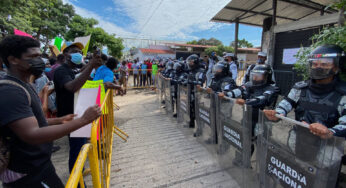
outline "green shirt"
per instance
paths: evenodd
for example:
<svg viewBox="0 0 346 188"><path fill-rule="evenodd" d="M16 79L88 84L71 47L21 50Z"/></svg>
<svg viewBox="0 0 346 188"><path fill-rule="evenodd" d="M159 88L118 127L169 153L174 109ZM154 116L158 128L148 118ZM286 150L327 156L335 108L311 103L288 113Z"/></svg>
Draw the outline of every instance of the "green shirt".
<svg viewBox="0 0 346 188"><path fill-rule="evenodd" d="M155 75L157 74L158 70L158 65L157 64L153 64L152 67L152 74Z"/></svg>

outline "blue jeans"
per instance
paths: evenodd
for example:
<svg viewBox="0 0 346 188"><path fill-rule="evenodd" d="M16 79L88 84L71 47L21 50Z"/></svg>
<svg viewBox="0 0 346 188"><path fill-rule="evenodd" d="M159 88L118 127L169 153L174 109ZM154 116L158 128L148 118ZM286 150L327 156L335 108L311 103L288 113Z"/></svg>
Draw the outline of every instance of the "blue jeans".
<svg viewBox="0 0 346 188"><path fill-rule="evenodd" d="M69 153L69 172L71 173L72 170L79 153L83 145L87 143L87 138L70 137L69 135L69 144L70 148Z"/></svg>

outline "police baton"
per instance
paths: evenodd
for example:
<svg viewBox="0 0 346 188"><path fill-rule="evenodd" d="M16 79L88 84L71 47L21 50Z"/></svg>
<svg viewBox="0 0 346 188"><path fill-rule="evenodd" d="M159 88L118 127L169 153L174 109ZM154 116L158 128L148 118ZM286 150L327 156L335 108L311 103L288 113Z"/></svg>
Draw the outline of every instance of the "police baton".
<svg viewBox="0 0 346 188"><path fill-rule="evenodd" d="M275 114L275 118L276 117L280 119L288 122L294 124L307 128L309 128L309 124L308 124L298 121L295 120L278 114Z"/></svg>

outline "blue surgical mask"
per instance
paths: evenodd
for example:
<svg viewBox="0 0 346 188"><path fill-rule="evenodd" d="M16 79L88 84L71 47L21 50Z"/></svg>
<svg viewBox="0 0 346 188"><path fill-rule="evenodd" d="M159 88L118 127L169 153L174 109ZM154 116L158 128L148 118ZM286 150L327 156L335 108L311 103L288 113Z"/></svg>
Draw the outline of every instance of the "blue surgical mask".
<svg viewBox="0 0 346 188"><path fill-rule="evenodd" d="M51 70L51 68L47 67L46 67L44 71L45 72L50 72Z"/></svg>
<svg viewBox="0 0 346 188"><path fill-rule="evenodd" d="M259 64L264 64L266 62L262 59L258 59L257 62Z"/></svg>
<svg viewBox="0 0 346 188"><path fill-rule="evenodd" d="M83 56L81 55L83 54L77 53L73 53L69 55L71 55L71 60L74 64L78 64L77 65L82 63Z"/></svg>

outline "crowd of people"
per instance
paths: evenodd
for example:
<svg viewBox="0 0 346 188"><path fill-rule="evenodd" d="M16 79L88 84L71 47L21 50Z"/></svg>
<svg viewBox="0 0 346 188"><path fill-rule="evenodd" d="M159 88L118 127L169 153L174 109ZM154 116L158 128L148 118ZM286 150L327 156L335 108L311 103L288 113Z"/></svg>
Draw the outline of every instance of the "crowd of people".
<svg viewBox="0 0 346 188"><path fill-rule="evenodd" d="M258 122L258 111L262 109L269 120L276 121L280 120L274 115L279 114L285 116L295 108L295 119L309 125L311 133L326 139L333 136L346 137L346 84L343 76L346 71L345 61L346 57L343 49L335 45L326 45L318 47L310 54L308 63L310 79L296 83L286 97L276 105L275 104L281 89L276 85L272 67L266 63L267 54L263 52L258 53L258 60L256 64L249 66L244 77L241 85L237 85L238 65L236 56L230 52L225 52L221 58L214 52L209 56L200 57L194 54L185 59L149 59L142 61L138 59L119 62L116 58L100 53L97 49L83 57L83 44L76 42L66 42L59 55L55 56L41 53L40 42L28 37L14 35L5 37L0 43L0 117L0 146L1 150L0 161L0 179L5 187L65 187L55 172L51 159L52 152L59 150L58 146L53 146L53 141L67 135L97 119L101 114L101 108L96 105L87 109L78 119L74 113L74 95L84 85L87 80L102 80L106 89L116 89L119 95L125 94L129 77L133 75L133 87L141 87L155 85L159 74L170 80L175 89L173 91L173 106L177 106L177 89L179 84L204 87L222 97L234 98L239 105L250 105L254 108L253 125ZM82 146L87 142L86 138L69 137L69 170L71 171ZM190 104L190 127L195 127L195 94L192 90Z"/></svg>
<svg viewBox="0 0 346 188"><path fill-rule="evenodd" d="M69 136L69 155L68 167L71 172L82 146L87 142L87 138L70 137L70 133L92 122L101 115L101 108L97 105L90 107L78 118L74 112L74 101L75 93L80 90L87 80L102 80L106 89L116 89L122 96L124 89L119 85L124 75L122 66L118 79L115 71L120 64L116 58L101 54L98 49L84 57L82 52L84 48L83 44L76 42L66 42L58 56L41 53L40 42L30 37L10 35L0 41L0 93L1 97L0 102L0 146L1 150L0 159L0 179L5 187L65 187L59 178L51 161L52 152L59 150L59 146L53 146L53 141L64 136Z"/></svg>

